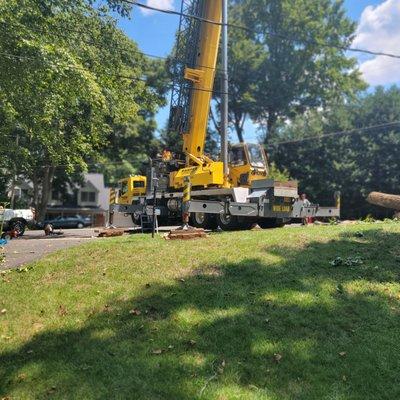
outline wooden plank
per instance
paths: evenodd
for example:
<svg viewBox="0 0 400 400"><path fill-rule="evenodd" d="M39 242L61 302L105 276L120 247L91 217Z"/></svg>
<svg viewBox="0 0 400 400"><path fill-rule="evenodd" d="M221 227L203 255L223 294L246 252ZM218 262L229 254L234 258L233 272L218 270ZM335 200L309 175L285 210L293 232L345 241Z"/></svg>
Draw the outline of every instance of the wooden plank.
<svg viewBox="0 0 400 400"><path fill-rule="evenodd" d="M113 237L122 236L125 232L125 230L123 229L103 229L105 230L100 230L98 234L98 237Z"/></svg>
<svg viewBox="0 0 400 400"><path fill-rule="evenodd" d="M205 238L208 236L204 230L205 229L198 229L192 228L194 229L183 230L179 229L175 230L169 232L165 237L168 240L190 240L200 238Z"/></svg>

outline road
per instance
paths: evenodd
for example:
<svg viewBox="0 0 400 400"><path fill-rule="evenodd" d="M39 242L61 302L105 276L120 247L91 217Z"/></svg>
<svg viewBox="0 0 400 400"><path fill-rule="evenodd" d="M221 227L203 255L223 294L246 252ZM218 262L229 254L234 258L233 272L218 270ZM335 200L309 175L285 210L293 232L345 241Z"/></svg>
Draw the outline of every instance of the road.
<svg viewBox="0 0 400 400"><path fill-rule="evenodd" d="M5 251L6 259L5 263L0 265L0 271L19 267L23 265L39 259L46 255L59 250L68 248L82 244L94 240L99 240L94 229L87 228L83 229L67 229L63 230L64 235L47 237L44 235L44 231L26 231L23 237L11 240L5 247ZM161 233L169 231L177 227L172 226L168 227L160 227L159 232ZM139 233L141 229L137 228L135 232ZM133 230L134 228L129 228Z"/></svg>
<svg viewBox="0 0 400 400"><path fill-rule="evenodd" d="M37 260L48 254L61 249L65 249L71 247L93 240L96 240L94 229L69 229L67 230L63 230L64 234L60 236L45 237L43 231L27 231L23 237L11 240L5 247L6 262L0 266L0 270L15 268L27 263Z"/></svg>

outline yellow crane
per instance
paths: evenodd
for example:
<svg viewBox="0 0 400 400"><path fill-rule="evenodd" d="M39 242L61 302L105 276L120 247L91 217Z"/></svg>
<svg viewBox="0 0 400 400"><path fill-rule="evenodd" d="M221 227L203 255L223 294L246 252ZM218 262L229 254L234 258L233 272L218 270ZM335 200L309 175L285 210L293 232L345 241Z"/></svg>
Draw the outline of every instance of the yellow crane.
<svg viewBox="0 0 400 400"><path fill-rule="evenodd" d="M225 40L227 39L227 15L226 0L182 0L181 17L177 38L173 70L173 85L169 129L183 136L182 154L177 156L165 151L159 159L153 161L147 177L137 176L126 178L120 181L119 195L111 206L111 212L121 212L131 214L135 223L139 224L141 219L156 202L160 218L167 220L179 219L182 211L182 193L185 183L188 178L193 189L190 210L193 224L198 227L213 228L219 225L223 229L229 230L248 227L255 222L264 227L282 224L293 217L293 205L298 197L297 182L275 182L268 179L268 165L266 155L261 145L243 143L230 146L229 158L226 153L226 121L223 131L222 160L214 160L204 153L209 116L216 73L222 26ZM302 211L309 216L315 216L318 212L319 206L314 206ZM227 44L224 42L223 73L227 73L226 54ZM328 213L333 217L337 215L338 211L331 208ZM158 185L155 191L153 185L155 177ZM225 91L227 80L225 75Z"/></svg>

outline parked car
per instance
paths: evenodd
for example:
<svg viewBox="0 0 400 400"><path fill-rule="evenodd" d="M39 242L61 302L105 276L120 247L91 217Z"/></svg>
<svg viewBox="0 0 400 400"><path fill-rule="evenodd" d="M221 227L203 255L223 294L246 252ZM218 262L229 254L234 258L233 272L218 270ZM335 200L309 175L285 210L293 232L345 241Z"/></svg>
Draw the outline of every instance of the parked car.
<svg viewBox="0 0 400 400"><path fill-rule="evenodd" d="M84 218L78 215L74 216L69 216L63 217L61 216L54 219L45 220L44 222L40 224L40 228L43 228L45 225L50 224L55 228L78 228L80 229L91 225L91 221L90 218Z"/></svg>
<svg viewBox="0 0 400 400"><path fill-rule="evenodd" d="M11 231L15 231L17 236L21 236L24 234L26 227L33 227L35 223L34 219L35 217L33 209L18 209L20 210L6 209L0 207L0 226L2 223L4 232Z"/></svg>

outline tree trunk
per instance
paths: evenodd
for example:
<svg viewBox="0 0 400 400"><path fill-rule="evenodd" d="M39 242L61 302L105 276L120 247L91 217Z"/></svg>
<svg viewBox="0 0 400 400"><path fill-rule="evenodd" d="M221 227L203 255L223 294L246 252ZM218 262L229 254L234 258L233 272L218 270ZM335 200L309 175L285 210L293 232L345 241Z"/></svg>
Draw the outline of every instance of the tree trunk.
<svg viewBox="0 0 400 400"><path fill-rule="evenodd" d="M371 204L394 210L400 211L400 195L395 195L387 194L376 192L371 192L366 200Z"/></svg>
<svg viewBox="0 0 400 400"><path fill-rule="evenodd" d="M39 187L38 177L36 173L36 172L34 172L32 177L33 189L33 196L32 205L35 209L36 212L38 208Z"/></svg>
<svg viewBox="0 0 400 400"><path fill-rule="evenodd" d="M278 120L276 112L272 111L269 111L268 113L267 124L267 130L266 135L264 141L265 144L267 144L269 140L273 135L275 130L277 120Z"/></svg>
<svg viewBox="0 0 400 400"><path fill-rule="evenodd" d="M243 114L237 115L235 113L234 118L234 125L238 140L240 143L244 143L244 134L243 136L244 125L246 118L246 114Z"/></svg>
<svg viewBox="0 0 400 400"><path fill-rule="evenodd" d="M54 176L54 172L55 168L51 166L44 167L44 170L41 194L39 202L39 205L37 213L37 218L39 222L44 221L47 209L47 205L49 201L52 189L52 185Z"/></svg>

